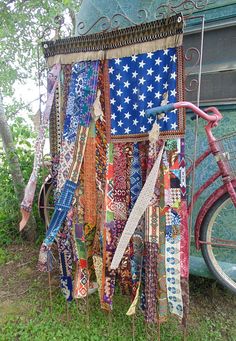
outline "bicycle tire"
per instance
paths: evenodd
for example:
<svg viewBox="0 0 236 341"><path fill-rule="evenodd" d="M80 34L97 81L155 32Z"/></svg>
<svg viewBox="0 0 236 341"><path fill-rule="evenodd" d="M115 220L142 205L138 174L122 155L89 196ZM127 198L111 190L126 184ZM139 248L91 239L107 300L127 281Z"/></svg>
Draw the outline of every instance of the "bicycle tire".
<svg viewBox="0 0 236 341"><path fill-rule="evenodd" d="M224 265L224 260L219 261L219 258L223 258L224 251L228 249L226 248L223 250L221 245L221 250L216 259L216 247L211 245L205 244L201 244L201 249L203 257L209 269L219 283L228 289L236 295L236 278L234 275L234 279L230 277L228 269L221 268L223 263ZM236 217L236 210L228 193L226 193L219 198L208 211L206 215L202 224L201 229L200 240L204 242L209 242L211 243L214 237L213 236L214 226L217 226L216 222L217 218L219 221L223 219L223 210L225 210L226 214L230 215L231 210L230 212L229 208L232 209ZM236 228L235 229L235 233L232 241L231 237L229 240L232 244L236 242ZM227 222L225 222L223 227L219 227L219 233L221 233L227 224ZM231 216L231 227L232 225L232 220L236 227L236 225L236 221ZM231 248L228 246L229 249L233 249L236 256L236 249ZM233 272L236 267L236 260L233 268ZM222 244L227 242L221 240ZM233 235L232 230L230 235ZM231 254L233 258L234 255ZM229 261L229 258L226 259Z"/></svg>
<svg viewBox="0 0 236 341"><path fill-rule="evenodd" d="M48 227L50 220L49 206L49 198L51 194L52 196L54 189L54 187L52 183L52 178L50 177L48 177L42 186L40 190L40 192L38 200L38 208L39 214L41 218L46 225ZM53 210L53 205L50 209Z"/></svg>

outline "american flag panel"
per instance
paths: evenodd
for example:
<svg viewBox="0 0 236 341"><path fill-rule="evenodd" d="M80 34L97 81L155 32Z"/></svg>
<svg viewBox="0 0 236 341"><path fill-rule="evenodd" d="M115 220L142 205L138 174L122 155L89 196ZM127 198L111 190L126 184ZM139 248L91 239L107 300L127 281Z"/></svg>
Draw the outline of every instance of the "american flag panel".
<svg viewBox="0 0 236 341"><path fill-rule="evenodd" d="M154 117L146 118L145 110L177 101L177 48L168 48L168 49L134 55L127 57L112 59L108 60L108 68L110 92L110 134L111 138L120 137L137 136L147 134L151 129L154 122ZM157 122L160 127L160 131L165 131L174 132L179 129L178 121L178 114L175 109L159 118Z"/></svg>

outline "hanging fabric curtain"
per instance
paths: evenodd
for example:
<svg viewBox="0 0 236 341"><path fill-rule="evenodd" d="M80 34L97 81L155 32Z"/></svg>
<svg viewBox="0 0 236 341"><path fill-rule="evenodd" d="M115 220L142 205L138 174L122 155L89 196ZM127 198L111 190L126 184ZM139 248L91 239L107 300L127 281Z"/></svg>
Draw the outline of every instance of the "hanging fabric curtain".
<svg viewBox="0 0 236 341"><path fill-rule="evenodd" d="M57 187L57 198L54 212L44 241L41 248L39 266L41 270L48 270L48 253L54 241L63 239L63 245L68 245L70 239L70 248L62 247L61 256L63 289L69 299L86 296L95 280L98 284L102 309L110 311L113 306L113 297L116 284L120 285L122 293L130 295L132 303L127 315L135 313L139 301L147 322L165 321L170 313L176 315L185 322L188 308L188 238L184 150L185 118L184 110L174 110L152 118L146 116L146 110L158 106L183 100L183 56L182 52L183 20L181 14L169 18L137 26L106 33L49 42L44 44L44 51L49 67L59 62L62 66L61 89L59 99L62 109L58 114L58 121L65 121L60 150L56 152L54 179ZM51 131L51 138L60 139L60 133ZM71 265L72 260L76 262L74 275ZM74 276L74 288L72 288L72 276ZM52 147L57 143L51 141ZM68 255L63 254L66 249Z"/></svg>

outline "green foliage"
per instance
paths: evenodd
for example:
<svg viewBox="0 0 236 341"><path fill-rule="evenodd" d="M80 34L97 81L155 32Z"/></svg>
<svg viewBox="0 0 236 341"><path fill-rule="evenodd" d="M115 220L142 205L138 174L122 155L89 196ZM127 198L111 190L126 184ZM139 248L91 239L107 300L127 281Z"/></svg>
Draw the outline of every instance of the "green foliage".
<svg viewBox="0 0 236 341"><path fill-rule="evenodd" d="M5 248L0 247L0 266L4 265L8 262L18 261L17 260L19 259L19 255L17 254L12 255L12 253L10 252ZM0 279L0 287L1 285L1 277Z"/></svg>
<svg viewBox="0 0 236 341"><path fill-rule="evenodd" d="M0 177L1 181L0 192L1 203L0 210L0 233L1 237L0 241L0 245L3 245L11 243L14 240L17 233L16 229L17 223L19 221L20 215L18 211L19 205L16 197L11 179L8 172L7 165L4 159L0 167Z"/></svg>
<svg viewBox="0 0 236 341"><path fill-rule="evenodd" d="M78 10L79 6L79 1L65 0L29 0L25 1L19 0L0 0L0 57L0 92L6 95L13 95L12 87L16 80L23 82L27 78L33 78L38 66L38 59L41 55L41 51L38 51L38 47L41 41L51 39L53 35L54 30L58 28L58 24L54 22L56 16L65 15L66 11ZM64 32L71 33L71 28L68 24Z"/></svg>
<svg viewBox="0 0 236 341"><path fill-rule="evenodd" d="M0 210L0 246L9 244L19 239L18 225L21 218L19 203L15 193L9 170L9 165L4 154L3 155L0 162L0 177L1 181L0 192L0 203L1 201ZM23 176L26 184L32 171L34 156L34 145L35 133L33 133L31 127L27 124L23 118L17 116L11 126L14 141L16 146L16 150L19 160ZM38 217L37 203L35 202L33 209L34 214L40 228L41 222L39 216ZM37 199L38 188L35 194ZM41 183L40 178L38 187L39 187Z"/></svg>
<svg viewBox="0 0 236 341"><path fill-rule="evenodd" d="M6 263L8 259L8 255L6 251L2 248L0 248L0 265L2 265Z"/></svg>
<svg viewBox="0 0 236 341"><path fill-rule="evenodd" d="M76 0L0 0L0 77L0 95L4 96L5 111L12 131L17 153L26 184L32 171L34 152L34 139L35 137L30 128L22 118L18 114L23 109L27 108L27 104L23 101L16 103L14 96L14 86L24 83L29 79L37 80L38 74L42 75L44 67L44 60L40 46L42 41L52 39L57 31L60 29L60 35L69 35L72 31L72 24L65 21L63 28L59 27L60 23L56 22L55 17L68 15L67 17L71 16L73 23L73 12L78 10L80 2ZM0 177L1 181L0 192L0 235L1 233L0 245L5 245L18 238L19 235L17 226L20 220L20 216L19 203L15 195L12 180L9 174L10 166L4 156L0 159ZM37 205L35 204L33 211L37 219ZM8 96L8 101L5 100Z"/></svg>

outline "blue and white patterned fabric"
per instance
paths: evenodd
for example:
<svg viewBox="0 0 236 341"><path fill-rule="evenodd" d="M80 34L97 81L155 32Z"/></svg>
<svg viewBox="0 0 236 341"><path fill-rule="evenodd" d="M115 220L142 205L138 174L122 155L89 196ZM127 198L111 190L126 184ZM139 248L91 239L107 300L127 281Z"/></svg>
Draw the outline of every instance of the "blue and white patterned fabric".
<svg viewBox="0 0 236 341"><path fill-rule="evenodd" d="M63 138L71 143L75 142L79 125L82 126L88 127L90 123L91 119L91 114L90 110L95 98L96 92L97 86L96 88L98 73L98 69L99 61L80 61L82 62L75 63L72 68L71 80L69 90L66 114L64 125L64 129Z"/></svg>
<svg viewBox="0 0 236 341"><path fill-rule="evenodd" d="M77 186L77 184L69 180L66 180L66 181L63 188L59 198L55 206L55 210L54 211L46 234L46 238L45 238L43 243L48 246L51 246L55 239L60 229L62 224L64 221L71 206L75 190L76 190Z"/></svg>
<svg viewBox="0 0 236 341"><path fill-rule="evenodd" d="M130 184L130 190L131 201L130 203L132 209L141 191L142 187L142 178L140 161L139 156L139 152L138 143L134 143L133 148L133 157L131 165Z"/></svg>
<svg viewBox="0 0 236 341"><path fill-rule="evenodd" d="M163 100L166 100L165 104L172 102L176 102L177 88L177 53L176 48L168 48L168 49L126 57L109 60L110 99L111 113L111 137L123 135L137 135L147 133L151 130L154 120L152 117L148 118L144 115L146 110L160 105ZM174 131L178 129L178 116L176 110L173 110L160 119L159 122L161 131Z"/></svg>

